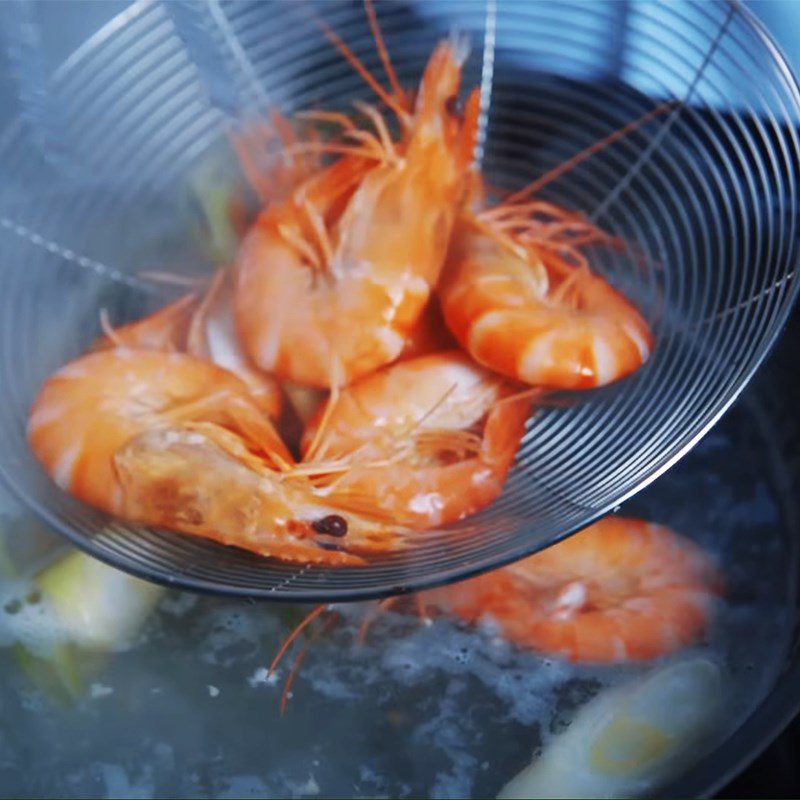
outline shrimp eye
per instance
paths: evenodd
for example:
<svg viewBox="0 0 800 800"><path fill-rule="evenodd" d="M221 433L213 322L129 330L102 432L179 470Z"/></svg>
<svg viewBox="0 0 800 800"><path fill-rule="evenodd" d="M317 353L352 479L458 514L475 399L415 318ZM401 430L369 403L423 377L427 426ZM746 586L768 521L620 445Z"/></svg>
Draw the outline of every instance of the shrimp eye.
<svg viewBox="0 0 800 800"><path fill-rule="evenodd" d="M457 95L450 95L445 101L445 110L450 116L459 121L463 121L463 107Z"/></svg>
<svg viewBox="0 0 800 800"><path fill-rule="evenodd" d="M337 537L342 537L346 535L348 531L348 525L346 519L341 516L336 514L332 514L312 522L311 526L316 532Z"/></svg>

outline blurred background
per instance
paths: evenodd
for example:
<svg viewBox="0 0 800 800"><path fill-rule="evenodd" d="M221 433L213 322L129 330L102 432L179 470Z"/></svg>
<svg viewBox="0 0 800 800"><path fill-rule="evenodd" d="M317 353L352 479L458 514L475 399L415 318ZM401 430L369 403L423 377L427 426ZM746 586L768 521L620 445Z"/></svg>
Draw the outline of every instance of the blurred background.
<svg viewBox="0 0 800 800"><path fill-rule="evenodd" d="M94 31L133 3L128 0L70 0L5 0L0 7L6 26L17 27L23 20L33 18L38 24L36 31L31 31L32 38L40 38L42 63L38 66L49 73L69 55L87 36L87 32ZM793 65L800 65L800 4L794 0L743 0L743 4L752 10L772 33ZM610 49L617 49L625 31L626 20L632 5L628 0L619 0L615 4L618 14L609 22L617 28L610 30L607 41ZM636 76L642 75L644 71L637 69L636 52L624 64L618 61L619 74L614 76L637 84ZM9 84L9 72L3 69L0 88L3 92L2 114L7 113L14 103L5 102L16 96ZM423 14L439 17L442 5L448 0L427 0L416 9ZM474 0L479 17L485 0ZM643 92L652 91L652 87L636 85ZM685 13L689 19L692 11L687 3ZM647 59L648 53L640 51L638 58ZM248 0L230 0L233 4ZM605 62L607 54L598 54ZM3 56L8 59L8 51Z"/></svg>

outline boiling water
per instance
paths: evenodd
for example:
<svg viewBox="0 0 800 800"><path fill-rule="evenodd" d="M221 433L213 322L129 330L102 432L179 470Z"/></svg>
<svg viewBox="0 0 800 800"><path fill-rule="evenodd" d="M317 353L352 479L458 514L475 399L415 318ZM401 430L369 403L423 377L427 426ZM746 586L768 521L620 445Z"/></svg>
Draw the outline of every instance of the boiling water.
<svg viewBox="0 0 800 800"><path fill-rule="evenodd" d="M314 644L302 667L285 716L278 713L285 666L270 678L265 669L284 637L307 609L245 602L169 592L128 649L103 657L77 652L80 680L74 699L57 701L48 687L20 668L14 639L41 650L54 633L34 596L25 609L7 603L0 637L3 678L0 690L0 792L4 795L120 797L181 796L205 797L418 796L443 797L492 796L568 723L577 708L604 687L627 682L648 667L586 667L520 652L488 631L476 631L442 618L425 627L412 617L388 612L373 625L363 646L355 640L366 605L339 608L341 620ZM771 687L787 643L795 561L776 484L769 429L757 404L737 408L693 453L624 510L681 529L717 556L728 579L728 596L706 641L694 648L723 664L725 716L718 721L709 748L734 730ZM32 570L59 541L24 520L8 525L4 541L14 560ZM25 595L21 586L6 581L5 597Z"/></svg>

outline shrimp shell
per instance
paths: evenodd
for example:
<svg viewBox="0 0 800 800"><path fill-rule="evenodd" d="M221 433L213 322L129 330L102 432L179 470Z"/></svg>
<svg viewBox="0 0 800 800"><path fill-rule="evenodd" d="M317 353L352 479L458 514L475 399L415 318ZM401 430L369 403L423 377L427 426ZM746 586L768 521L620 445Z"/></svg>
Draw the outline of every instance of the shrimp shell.
<svg viewBox="0 0 800 800"><path fill-rule="evenodd" d="M645 363L653 349L653 337L645 320L628 299L585 266L568 266L551 251L533 244L496 239L490 226L464 221L459 225L438 290L445 319L456 339L480 364L527 384L560 389L583 389L601 386L628 376Z"/></svg>
<svg viewBox="0 0 800 800"><path fill-rule="evenodd" d="M461 583L423 593L425 601L471 622L491 620L502 635L521 646L565 657L574 661L606 662L653 659L684 647L696 640L708 626L716 599L722 590L722 581L711 559L695 544L664 526L633 518L608 517L582 531L522 561Z"/></svg>
<svg viewBox="0 0 800 800"><path fill-rule="evenodd" d="M514 388L503 379L477 366L462 351L448 351L403 361L357 381L327 403L312 420L304 434L303 447L307 459L310 450L318 460L347 461L348 469L331 487L329 499L342 507L377 510L405 526L421 530L450 523L483 509L499 495L519 445L530 410L530 395L514 396Z"/></svg>
<svg viewBox="0 0 800 800"><path fill-rule="evenodd" d="M366 134L371 147L353 146L351 152L301 185L289 199L266 207L245 239L237 261L236 319L243 346L256 365L285 379L321 388L344 385L398 358L425 308L442 268L455 216L466 184L477 127L478 93L473 91L463 116L452 112L452 99L460 89L461 65L450 43L444 41L431 56L420 86L413 114L401 116L406 127L399 142L393 142L378 110L368 109L379 134Z"/></svg>
<svg viewBox="0 0 800 800"><path fill-rule="evenodd" d="M85 502L132 521L160 526L289 561L343 565L361 565L364 555L391 551L403 545L397 527L329 506L305 474L298 474L290 453L244 383L229 371L187 355L118 347L86 355L66 365L46 381L31 409L27 435L34 454L60 487Z"/></svg>

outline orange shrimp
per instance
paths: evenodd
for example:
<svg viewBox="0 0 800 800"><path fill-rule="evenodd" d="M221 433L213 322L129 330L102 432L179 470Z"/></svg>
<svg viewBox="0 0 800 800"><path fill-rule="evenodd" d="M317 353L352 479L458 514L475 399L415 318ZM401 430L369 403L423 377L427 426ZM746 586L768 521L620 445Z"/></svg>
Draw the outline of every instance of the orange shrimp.
<svg viewBox="0 0 800 800"><path fill-rule="evenodd" d="M345 461L348 469L328 487L328 497L340 506L382 514L407 528L421 529L447 524L480 510L499 495L521 439L530 407L530 398L512 394L511 384L478 366L460 351L449 351L399 362L352 384L329 400L307 427L301 444L306 463Z"/></svg>
<svg viewBox="0 0 800 800"><path fill-rule="evenodd" d="M612 240L576 215L542 202L503 204L475 214L461 215L438 289L445 321L458 341L479 363L518 381L550 388L575 389L602 386L631 374L647 360L653 348L653 338L647 323L630 301L589 269L579 247Z"/></svg>
<svg viewBox="0 0 800 800"><path fill-rule="evenodd" d="M456 348L458 344L450 333L445 324L436 298L432 297L407 339L399 359L404 360ZM296 416L302 426L307 426L312 418L318 417L328 393L324 390L288 381L282 381L282 389Z"/></svg>
<svg viewBox="0 0 800 800"><path fill-rule="evenodd" d="M355 514L339 515L316 492L307 475L296 473L292 458L245 384L229 371L184 354L117 348L89 354L71 362L48 379L34 403L29 417L28 438L33 452L58 485L86 503L133 521L164 527L290 561L348 564L361 564L365 555L398 547L395 530Z"/></svg>
<svg viewBox="0 0 800 800"><path fill-rule="evenodd" d="M93 351L114 347L181 352L209 361L232 372L245 382L259 405L272 419L277 419L281 413L283 397L279 383L276 379L254 367L242 352L234 329L232 286L228 271L221 268L212 279L204 295L189 294L142 319L118 328L113 328L104 316L102 324L107 334L92 346Z"/></svg>
<svg viewBox="0 0 800 800"><path fill-rule="evenodd" d="M579 389L603 386L631 374L647 361L655 343L647 322L628 299L591 271L584 250L588 246L620 244L579 214L531 196L579 164L676 105L669 100L582 151L495 206L482 209L486 189L477 175L472 181L470 201L463 205L438 290L445 321L460 344L481 364L524 383L559 389Z"/></svg>
<svg viewBox="0 0 800 800"><path fill-rule="evenodd" d="M656 659L694 643L709 626L715 602L723 590L723 582L711 558L695 544L667 527L636 518L607 517L569 538L523 560L471 579L414 594L413 606L423 622L429 619L429 611L455 616L471 624L490 622L493 630L517 646L581 662L605 663ZM269 668L272 672L304 629L329 610L325 605L315 607L287 636ZM362 621L357 638L362 643L376 616L408 598L393 596L380 601ZM324 629L317 630L298 654L287 678L281 701L281 714L285 711L290 690L306 651Z"/></svg>
<svg viewBox="0 0 800 800"><path fill-rule="evenodd" d="M385 91L334 33L335 43L383 100L397 115L402 132L395 142L381 113L372 106L359 106L376 131L356 128L344 114L327 114L341 122L345 144L325 143L327 150L346 154L296 189L288 200L272 204L261 214L242 245L237 262L236 319L243 346L256 365L285 379L317 387L346 384L397 358L424 309L440 273L457 209L465 188L477 129L478 91L472 92L463 114L456 108L465 48L451 42L440 43L427 64L413 108L405 94Z"/></svg>
<svg viewBox="0 0 800 800"><path fill-rule="evenodd" d="M470 580L422 593L425 602L473 623L490 618L501 634L518 645L580 661L603 662L650 659L664 655L691 644L708 627L715 598L721 591L721 580L709 557L690 541L666 527L638 519L608 517L569 538L519 562Z"/></svg>

